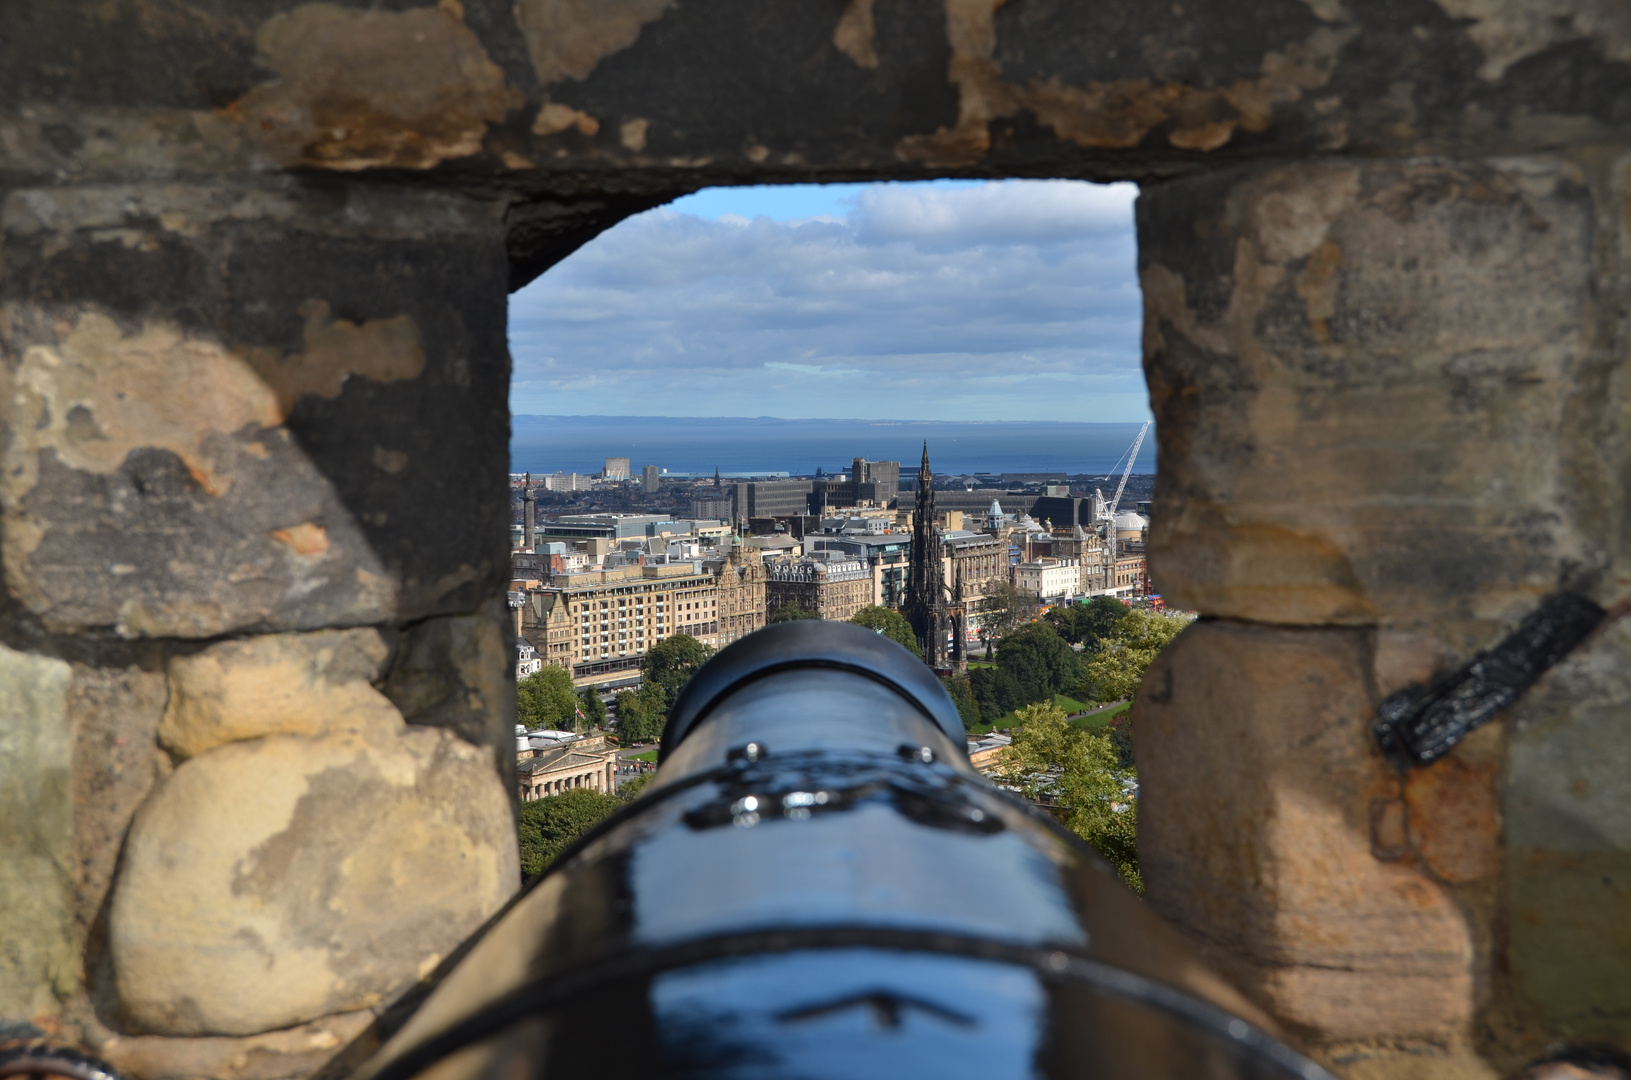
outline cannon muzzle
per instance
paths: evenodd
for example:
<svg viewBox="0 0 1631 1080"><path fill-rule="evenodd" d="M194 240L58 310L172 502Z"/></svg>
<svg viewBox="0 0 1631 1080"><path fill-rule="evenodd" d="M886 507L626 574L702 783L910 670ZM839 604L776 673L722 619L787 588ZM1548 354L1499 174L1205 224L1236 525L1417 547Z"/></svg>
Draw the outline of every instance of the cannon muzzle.
<svg viewBox="0 0 1631 1080"><path fill-rule="evenodd" d="M933 674L905 649L857 625L809 621L775 625L726 648L696 674L670 713L655 779L639 799L594 830L500 915L398 1032L358 1073L358 1080L489 1080L598 1077L1088 1077L1121 1080L1325 1079L1330 1075L1271 1036L1266 1019L1207 970L1100 858L1041 811L990 783L969 765L959 714Z"/></svg>

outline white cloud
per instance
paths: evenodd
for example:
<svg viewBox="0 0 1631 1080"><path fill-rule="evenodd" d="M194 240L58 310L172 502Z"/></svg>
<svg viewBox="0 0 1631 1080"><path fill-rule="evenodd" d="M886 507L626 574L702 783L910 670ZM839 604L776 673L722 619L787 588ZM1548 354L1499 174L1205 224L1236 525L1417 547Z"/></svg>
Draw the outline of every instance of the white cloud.
<svg viewBox="0 0 1631 1080"><path fill-rule="evenodd" d="M511 299L512 406L516 412L675 415L751 415L1001 419L1139 419L1146 415L1137 343L1141 317L1128 185L1098 186L1066 181L1013 181L958 188L879 184L860 191L844 221L827 216L787 222L725 214L716 222L662 208L630 219L595 240Z"/></svg>
<svg viewBox="0 0 1631 1080"><path fill-rule="evenodd" d="M876 185L865 190L856 198L858 238L864 243L884 243L901 240L934 250L979 245L1056 244L1077 238L1125 233L1129 228L1137 188L1133 184L1095 185L1071 180L996 182L970 188L920 188L896 184Z"/></svg>

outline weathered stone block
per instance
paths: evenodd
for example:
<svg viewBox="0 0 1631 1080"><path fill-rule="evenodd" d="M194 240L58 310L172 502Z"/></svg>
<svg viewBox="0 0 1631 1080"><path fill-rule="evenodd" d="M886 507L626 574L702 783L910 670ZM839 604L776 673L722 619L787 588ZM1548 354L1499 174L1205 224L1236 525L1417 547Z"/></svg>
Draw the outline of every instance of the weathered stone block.
<svg viewBox="0 0 1631 1080"><path fill-rule="evenodd" d="M168 664L169 700L158 735L164 746L186 758L226 743L276 734L315 735L344 731L392 733L402 725L402 717L388 699L372 686L389 652L376 629L359 629L268 636L216 644L196 654L173 657Z"/></svg>
<svg viewBox="0 0 1631 1080"><path fill-rule="evenodd" d="M15 651L0 644L0 1018L28 1018L58 1011L57 991L70 992L78 982L78 964L72 930L71 867L73 857L71 767L72 735L67 713L70 665L57 659Z"/></svg>
<svg viewBox="0 0 1631 1080"><path fill-rule="evenodd" d="M139 1080L194 1080L202 1076L217 1080L288 1080L317 1073L378 1018L372 1010L363 1010L323 1018L311 1023L252 1036L176 1038L157 1036L115 1036L96 1046L96 1054L124 1075Z"/></svg>
<svg viewBox="0 0 1631 1080"><path fill-rule="evenodd" d="M69 691L68 712L74 738L73 769L75 872L75 909L80 939L84 940L102 908L113 879L119 853L133 816L157 782L171 770L170 758L159 746L155 736L166 705L167 693L163 672L136 664L97 667L75 663Z"/></svg>
<svg viewBox="0 0 1631 1080"><path fill-rule="evenodd" d="M1507 845L1505 869L1510 970L1514 993L1525 1013L1546 1019L1555 1038L1631 1040L1631 807L1631 628L1622 620L1589 642L1556 669L1514 711L1503 803Z"/></svg>
<svg viewBox="0 0 1631 1080"><path fill-rule="evenodd" d="M1458 744L1454 752L1429 767L1414 769L1403 779L1403 800L1408 809L1409 848L1439 880L1458 886L1493 879L1499 871L1501 851L1500 773L1507 757L1503 725L1494 722L1478 730Z"/></svg>
<svg viewBox="0 0 1631 1080"><path fill-rule="evenodd" d="M181 187L10 192L0 212L7 276L0 280L0 487L8 590L53 633L107 628L127 637L191 637L381 623L470 610L502 586L507 364L503 333L506 263L496 213L472 203L402 193L332 200L272 183L209 196ZM439 506L405 531L401 506Z"/></svg>
<svg viewBox="0 0 1631 1080"><path fill-rule="evenodd" d="M217 748L185 762L154 793L132 826L112 907L110 941L121 1009L138 1031L175 1035L254 1034L384 1002L424 974L503 903L519 883L510 798L486 753L441 730L413 729L391 737L348 733L316 738L277 736Z"/></svg>
<svg viewBox="0 0 1631 1080"><path fill-rule="evenodd" d="M1455 650L1467 653L1571 574L1602 572L1611 550L1603 460L1586 446L1606 401L1596 392L1595 371L1604 361L1592 312L1595 203L1585 175L1559 160L1453 165L1435 161L1293 165L1180 181L1148 189L1139 204L1140 266L1146 309L1146 369L1158 425L1162 474L1150 537L1151 575L1175 602L1212 614L1275 623L1446 627Z"/></svg>
<svg viewBox="0 0 1631 1080"><path fill-rule="evenodd" d="M1285 629L1201 621L1161 654L1146 679L1135 732L1141 784L1139 849L1150 902L1215 956L1221 967L1276 1017L1321 1041L1396 1036L1443 1036L1462 1028L1473 1014L1472 946L1465 920L1447 891L1411 860L1382 861L1372 852L1372 804L1398 797L1398 782L1368 739L1367 635L1360 631Z"/></svg>
<svg viewBox="0 0 1631 1080"><path fill-rule="evenodd" d="M489 602L479 614L425 620L403 630L398 640L391 669L381 689L410 723L447 727L469 742L494 749L506 776L513 767L513 728L515 717L514 665L508 661L514 648L507 611L502 599Z"/></svg>

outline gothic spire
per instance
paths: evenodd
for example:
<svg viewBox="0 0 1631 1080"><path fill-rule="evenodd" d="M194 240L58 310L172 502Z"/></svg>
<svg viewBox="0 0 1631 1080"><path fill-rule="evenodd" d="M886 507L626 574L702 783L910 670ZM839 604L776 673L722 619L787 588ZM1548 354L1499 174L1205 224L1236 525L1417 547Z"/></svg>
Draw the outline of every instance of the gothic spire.
<svg viewBox="0 0 1631 1080"><path fill-rule="evenodd" d="M903 613L913 628L925 661L930 667L938 669L944 666L946 657L945 641L948 619L946 607L943 545L935 519L935 504L931 470L925 442L916 500L907 587Z"/></svg>

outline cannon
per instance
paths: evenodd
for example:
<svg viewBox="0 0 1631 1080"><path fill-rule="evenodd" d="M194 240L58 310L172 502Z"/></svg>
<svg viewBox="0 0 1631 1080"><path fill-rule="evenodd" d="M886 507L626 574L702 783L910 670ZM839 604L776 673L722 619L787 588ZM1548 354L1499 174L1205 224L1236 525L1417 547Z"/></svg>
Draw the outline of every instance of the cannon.
<svg viewBox="0 0 1631 1080"><path fill-rule="evenodd" d="M697 672L670 712L655 779L638 799L587 835L493 920L399 1030L355 1074L357 1080L491 1080L631 1076L735 1078L826 1077L1074 1077L1125 1080L1328 1080L1330 1074L1274 1037L1268 1020L1203 965L1094 852L1040 810L988 781L968 764L963 723L935 675L901 646L857 625L809 621L772 626L724 649Z"/></svg>

